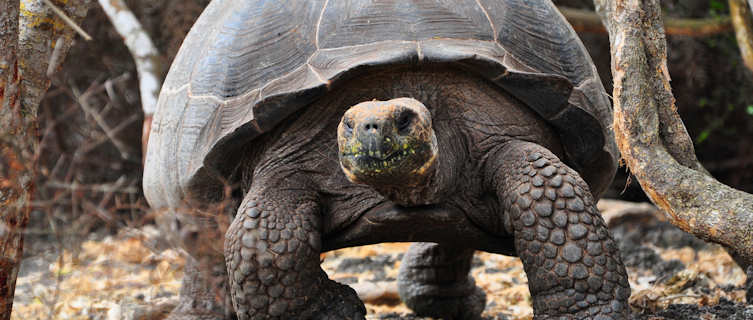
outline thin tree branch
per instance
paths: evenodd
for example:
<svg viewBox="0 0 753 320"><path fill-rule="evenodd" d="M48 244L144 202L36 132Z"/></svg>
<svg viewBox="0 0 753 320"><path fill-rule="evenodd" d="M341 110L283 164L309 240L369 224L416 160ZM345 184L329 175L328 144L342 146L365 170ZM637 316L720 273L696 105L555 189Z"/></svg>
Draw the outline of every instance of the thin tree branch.
<svg viewBox="0 0 753 320"><path fill-rule="evenodd" d="M741 55L745 65L752 73L753 71L753 9L745 4L745 0L729 0L730 13L732 17L732 21L735 31L736 38ZM753 5L753 0L749 0L749 4Z"/></svg>
<svg viewBox="0 0 753 320"><path fill-rule="evenodd" d="M101 87L101 84L94 83L84 93L78 94L75 90L72 94L80 107L87 115L92 117L95 122L119 151L123 159L131 160L132 156L126 143L122 141L117 137L117 133L132 122L135 121L138 114L134 114L125 120L119 123L116 128L111 128L108 124L103 115L103 113L96 110L88 102L90 96L96 91L96 87Z"/></svg>
<svg viewBox="0 0 753 320"><path fill-rule="evenodd" d="M70 27L80 35L86 40L89 41L93 38L80 27L69 17L65 13L65 12L60 9L56 6L49 0L43 0L45 4L49 6L53 11L56 14Z"/></svg>
<svg viewBox="0 0 753 320"><path fill-rule="evenodd" d="M729 32L733 30L732 21L729 16L722 16L713 18L693 19L665 17L664 22L664 26L666 34L671 35L680 35L696 37L701 37L710 36L716 34ZM594 12L589 10L564 7L557 7L570 23L576 31L580 32L597 33L605 33L607 32L598 15Z"/></svg>
<svg viewBox="0 0 753 320"><path fill-rule="evenodd" d="M148 140L151 124L152 116L156 109L157 101L161 84L159 80L159 53L148 35L134 15L122 0L98 0L100 5L104 10L118 33L122 36L134 59L136 64L139 79L142 107L144 114L144 120L142 136L142 155L145 155L145 150Z"/></svg>

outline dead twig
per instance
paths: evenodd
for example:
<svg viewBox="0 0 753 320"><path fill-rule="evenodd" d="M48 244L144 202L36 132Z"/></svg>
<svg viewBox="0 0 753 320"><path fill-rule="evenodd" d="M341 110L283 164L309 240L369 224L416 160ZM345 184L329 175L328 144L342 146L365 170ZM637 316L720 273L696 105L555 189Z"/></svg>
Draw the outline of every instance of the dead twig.
<svg viewBox="0 0 753 320"><path fill-rule="evenodd" d="M728 0L729 6L736 37L741 56L746 67L753 73L753 8L753 0L748 1L749 6L746 5L745 0Z"/></svg>
<svg viewBox="0 0 753 320"><path fill-rule="evenodd" d="M98 124L105 134L105 135L94 141L86 144L80 149L75 152L74 155L77 159L81 157L81 155L86 154L103 143L109 141L120 151L121 156L123 159L136 161L129 150L128 146L117 137L117 134L139 118L139 115L135 114L122 121L115 127L111 128L105 123L100 124L97 120ZM89 112L96 113L91 109L89 109Z"/></svg>
<svg viewBox="0 0 753 320"><path fill-rule="evenodd" d="M43 0L46 5L49 6L52 11L57 15L70 27L87 41L92 40L92 37L80 27L78 25L75 21L66 15L65 12L56 6L49 0Z"/></svg>
<svg viewBox="0 0 753 320"><path fill-rule="evenodd" d="M124 176L121 176L118 180L112 183L91 184L66 183L61 181L51 180L46 182L44 186L52 188L75 192L73 191L84 191L93 192L110 193L114 192L123 193L139 193L138 188L131 186L125 186L128 182Z"/></svg>
<svg viewBox="0 0 753 320"><path fill-rule="evenodd" d="M77 157L88 152L95 147L108 140L112 142L114 146L118 149L123 159L134 160L130 150L127 144L117 137L117 133L138 119L137 113L120 122L115 128L110 127L105 119L103 114L108 108L109 103L102 111L98 111L89 104L89 97L97 93L105 90L105 86L99 81L94 81L83 93L79 93L75 88L67 91L78 104L85 113L90 116L105 134L105 137L100 138L94 144L88 144L83 150L79 150L73 155Z"/></svg>
<svg viewBox="0 0 753 320"><path fill-rule="evenodd" d="M721 16L712 18L692 19L668 17L664 17L664 27L667 35L679 35L697 37L703 37L733 31L732 20L729 16ZM598 15L594 12L589 10L564 7L557 7L577 32L600 33L606 33L607 31Z"/></svg>
<svg viewBox="0 0 753 320"><path fill-rule="evenodd" d="M610 199L602 199L596 204L605 222L610 228L615 226L624 221L625 219L642 217L651 218L658 216L656 213L658 209L652 204L644 202L639 203Z"/></svg>

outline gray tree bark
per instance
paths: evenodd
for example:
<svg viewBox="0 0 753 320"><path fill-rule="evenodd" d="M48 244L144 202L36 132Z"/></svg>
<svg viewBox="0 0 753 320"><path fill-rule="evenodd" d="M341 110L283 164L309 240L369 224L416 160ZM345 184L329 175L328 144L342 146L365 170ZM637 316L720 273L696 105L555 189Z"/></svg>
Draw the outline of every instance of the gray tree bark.
<svg viewBox="0 0 753 320"><path fill-rule="evenodd" d="M41 0L11 0L0 2L0 320L10 319L16 279L23 250L23 232L27 224L33 190L34 165L38 143L37 138L37 113L39 104L50 83L48 73L59 67L73 42L74 32ZM70 0L66 2L55 1L74 22L80 22L88 9L90 0Z"/></svg>
<svg viewBox="0 0 753 320"><path fill-rule="evenodd" d="M743 268L753 265L753 195L729 187L712 178L696 158L692 142L677 111L669 82L670 78L666 63L666 42L659 0L595 0L596 8L609 33L612 59L614 118L614 130L618 146L627 165L653 203L663 210L670 222L687 232L705 240L723 245Z"/></svg>
<svg viewBox="0 0 753 320"><path fill-rule="evenodd" d="M28 130L24 115L20 111L19 100L20 96L19 85L20 79L17 60L19 1L2 1L0 5L0 319L9 319L15 287L15 281L22 250L22 236L18 231L25 227L28 216L28 205L30 201L31 188L30 183L31 179L28 172L19 161L16 146L8 142L16 135L22 135L18 139L23 141L27 140Z"/></svg>

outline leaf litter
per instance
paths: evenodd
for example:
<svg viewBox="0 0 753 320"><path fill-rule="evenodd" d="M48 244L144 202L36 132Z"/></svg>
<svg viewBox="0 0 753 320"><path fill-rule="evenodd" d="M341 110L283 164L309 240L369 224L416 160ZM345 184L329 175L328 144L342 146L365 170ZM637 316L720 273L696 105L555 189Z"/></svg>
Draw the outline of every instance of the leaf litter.
<svg viewBox="0 0 753 320"><path fill-rule="evenodd" d="M156 253L148 248L149 239L120 233L100 240L86 240L75 253L67 249L60 255L49 259L36 272L23 272L18 279L12 319L162 319L176 303L185 260L180 250L168 249ZM637 263L627 266L632 292L629 302L633 310L632 319L753 319L753 306L745 302L745 274L721 247L698 242L660 219L641 219L622 221L612 230L620 245L624 260L630 261L632 254L640 254ZM382 244L336 250L322 255L322 266L332 279L353 286L366 303L367 319L430 319L415 316L399 299L396 282L400 261L409 243L386 243ZM478 252L474 258L472 272L477 284L487 292L487 306L483 315L484 319L532 319L531 299L523 266L518 258ZM649 251L651 264L639 263ZM640 232L640 236L633 236L633 232Z"/></svg>

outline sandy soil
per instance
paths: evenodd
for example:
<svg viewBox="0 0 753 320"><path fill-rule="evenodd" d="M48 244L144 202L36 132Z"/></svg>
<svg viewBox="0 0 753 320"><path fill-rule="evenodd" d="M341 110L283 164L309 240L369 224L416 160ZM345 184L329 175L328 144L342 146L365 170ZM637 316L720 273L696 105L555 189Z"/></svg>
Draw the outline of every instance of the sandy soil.
<svg viewBox="0 0 753 320"><path fill-rule="evenodd" d="M12 319L160 319L174 306L182 277L184 259L178 251L171 249L155 252L147 248L153 241L142 236L134 236L132 232L123 232L114 236L92 236L90 240L83 242L78 251L63 250L61 255L52 241L46 245L35 244L36 254L25 261L17 285ZM753 305L746 304L744 283L746 276L721 247L705 243L688 235L650 214L622 215L609 222L628 268L632 290L630 301L634 319L753 319ZM401 257L409 244L390 243L338 250L324 255L322 265L331 278L354 287L366 304L369 319L426 319L416 317L401 303L396 291L396 279ZM488 296L484 319L532 319L532 312L526 277L519 259L480 252L474 258L472 273Z"/></svg>

